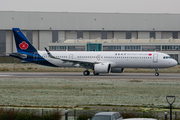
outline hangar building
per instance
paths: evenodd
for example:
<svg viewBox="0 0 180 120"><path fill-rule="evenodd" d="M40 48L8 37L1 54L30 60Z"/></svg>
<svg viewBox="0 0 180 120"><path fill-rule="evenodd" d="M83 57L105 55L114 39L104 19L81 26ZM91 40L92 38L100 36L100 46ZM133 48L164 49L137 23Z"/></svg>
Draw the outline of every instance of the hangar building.
<svg viewBox="0 0 180 120"><path fill-rule="evenodd" d="M27 12L5 11L0 11L0 56L4 56L8 53L16 52L16 49L13 36L12 29L17 27L20 28L30 41L37 49L42 50L46 47L50 50L65 51L65 50L72 51L90 51L94 50L99 51L158 51L163 52L169 54L180 63L180 23L179 25L180 18L180 14L161 14L127 13L84 13L62 12Z"/></svg>

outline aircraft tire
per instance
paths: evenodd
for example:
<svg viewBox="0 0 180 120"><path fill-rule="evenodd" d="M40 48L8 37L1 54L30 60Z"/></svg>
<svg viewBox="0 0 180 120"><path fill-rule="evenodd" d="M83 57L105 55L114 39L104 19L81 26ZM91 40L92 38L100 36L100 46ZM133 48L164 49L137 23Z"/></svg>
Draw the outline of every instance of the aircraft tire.
<svg viewBox="0 0 180 120"><path fill-rule="evenodd" d="M99 75L99 73L97 73L93 72L94 75Z"/></svg>
<svg viewBox="0 0 180 120"><path fill-rule="evenodd" d="M89 71L85 71L82 73L86 76L87 76L91 73Z"/></svg>
<svg viewBox="0 0 180 120"><path fill-rule="evenodd" d="M159 73L155 73L155 76L159 76Z"/></svg>

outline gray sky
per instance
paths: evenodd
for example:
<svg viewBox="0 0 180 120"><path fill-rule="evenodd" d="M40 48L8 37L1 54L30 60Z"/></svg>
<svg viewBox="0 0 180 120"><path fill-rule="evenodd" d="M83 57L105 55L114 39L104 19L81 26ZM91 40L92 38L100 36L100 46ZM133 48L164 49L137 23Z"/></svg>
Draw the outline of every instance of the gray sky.
<svg viewBox="0 0 180 120"><path fill-rule="evenodd" d="M116 12L123 13L180 13L180 0L0 0L0 11L36 11L55 12L89 12L118 13Z"/></svg>

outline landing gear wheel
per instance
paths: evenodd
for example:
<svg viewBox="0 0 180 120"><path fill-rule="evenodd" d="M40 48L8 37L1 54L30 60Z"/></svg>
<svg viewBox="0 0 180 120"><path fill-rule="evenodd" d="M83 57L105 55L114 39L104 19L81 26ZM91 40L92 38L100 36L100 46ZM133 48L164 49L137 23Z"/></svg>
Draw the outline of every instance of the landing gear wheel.
<svg viewBox="0 0 180 120"><path fill-rule="evenodd" d="M155 73L155 76L159 76L159 73Z"/></svg>
<svg viewBox="0 0 180 120"><path fill-rule="evenodd" d="M99 73L95 73L95 71L92 73L95 75L99 75Z"/></svg>
<svg viewBox="0 0 180 120"><path fill-rule="evenodd" d="M90 74L90 72L89 71L85 71L82 73L86 76Z"/></svg>
<svg viewBox="0 0 180 120"><path fill-rule="evenodd" d="M155 68L155 76L159 76L158 69L159 68Z"/></svg>

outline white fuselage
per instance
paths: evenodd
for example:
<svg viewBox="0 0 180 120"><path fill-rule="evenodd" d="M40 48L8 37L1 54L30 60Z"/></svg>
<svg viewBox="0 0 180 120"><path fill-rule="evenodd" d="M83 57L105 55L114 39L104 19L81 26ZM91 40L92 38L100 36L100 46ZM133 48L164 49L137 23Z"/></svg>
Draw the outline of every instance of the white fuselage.
<svg viewBox="0 0 180 120"><path fill-rule="evenodd" d="M128 52L124 51L108 52L102 51L104 52L91 51L89 52L85 51L81 52L61 51L50 51L52 55L59 59L54 59L49 57L46 51L38 51L39 54L46 60L54 65L58 67L82 67L81 65L75 64L71 62L65 62L60 59L66 59L72 60L87 61L96 62L107 63L111 64L111 68L166 68L176 66L177 64L176 60L173 59L168 55L164 53L156 52Z"/></svg>

